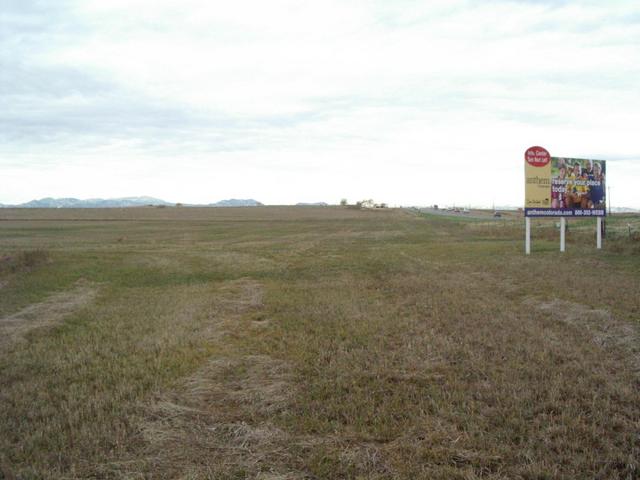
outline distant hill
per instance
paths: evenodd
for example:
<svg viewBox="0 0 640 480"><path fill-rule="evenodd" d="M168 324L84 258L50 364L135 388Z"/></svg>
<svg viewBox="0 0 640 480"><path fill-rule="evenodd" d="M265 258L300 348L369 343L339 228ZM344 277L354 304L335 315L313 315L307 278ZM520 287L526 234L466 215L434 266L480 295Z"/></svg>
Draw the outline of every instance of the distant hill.
<svg viewBox="0 0 640 480"><path fill-rule="evenodd" d="M297 203L296 206L329 206L329 204L325 202L314 202L310 203L300 202L301 203Z"/></svg>
<svg viewBox="0 0 640 480"><path fill-rule="evenodd" d="M87 199L85 200L73 198L51 198L51 197L35 200L13 206L5 205L3 207L34 208L107 208L130 207L152 205L174 205L163 200L145 196L141 197L129 197L110 199Z"/></svg>
<svg viewBox="0 0 640 480"><path fill-rule="evenodd" d="M44 198L15 205L6 205L0 204L0 208L116 208L131 207L154 206L172 206L177 204L167 202L161 199L144 196L139 197L129 197L109 199L85 199L85 200L74 198ZM253 199L228 199L206 205L186 204L183 206L239 207L248 206L262 206L263 204Z"/></svg>
<svg viewBox="0 0 640 480"><path fill-rule="evenodd" d="M224 200L209 204L209 206L218 207L234 207L257 206L263 206L263 204L253 199L228 199Z"/></svg>

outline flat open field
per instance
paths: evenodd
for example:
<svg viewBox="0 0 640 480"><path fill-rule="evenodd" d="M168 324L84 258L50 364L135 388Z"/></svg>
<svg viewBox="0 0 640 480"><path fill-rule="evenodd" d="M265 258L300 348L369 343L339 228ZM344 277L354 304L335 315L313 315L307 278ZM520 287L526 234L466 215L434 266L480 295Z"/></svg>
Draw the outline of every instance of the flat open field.
<svg viewBox="0 0 640 480"><path fill-rule="evenodd" d="M640 478L640 249L636 217L620 217L607 222L615 237L596 252L593 221L570 222L566 255L558 252L558 233L552 221L535 220L533 256L523 256L522 219L452 218L405 210L365 211L343 208L155 208L99 210L0 210L0 478L201 479L635 479Z"/></svg>

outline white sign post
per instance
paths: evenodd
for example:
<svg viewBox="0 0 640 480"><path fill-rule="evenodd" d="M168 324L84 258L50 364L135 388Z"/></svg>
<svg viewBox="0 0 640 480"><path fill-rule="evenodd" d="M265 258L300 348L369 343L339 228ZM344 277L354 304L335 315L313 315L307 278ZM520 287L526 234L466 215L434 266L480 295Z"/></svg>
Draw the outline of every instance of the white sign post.
<svg viewBox="0 0 640 480"><path fill-rule="evenodd" d="M601 249L602 247L602 217L598 216L597 219L597 249Z"/></svg>
<svg viewBox="0 0 640 480"><path fill-rule="evenodd" d="M560 221L560 252L565 252L565 242L566 222L566 218L561 216Z"/></svg>
<svg viewBox="0 0 640 480"><path fill-rule="evenodd" d="M525 217L525 226L526 230L525 241L525 249L526 255L529 255L531 251L531 226L530 217Z"/></svg>

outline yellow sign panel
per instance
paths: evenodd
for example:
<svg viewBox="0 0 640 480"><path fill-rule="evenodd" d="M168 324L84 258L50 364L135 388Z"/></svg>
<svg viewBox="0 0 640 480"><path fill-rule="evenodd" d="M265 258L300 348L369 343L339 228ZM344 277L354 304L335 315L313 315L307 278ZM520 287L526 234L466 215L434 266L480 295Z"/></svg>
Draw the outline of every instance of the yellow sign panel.
<svg viewBox="0 0 640 480"><path fill-rule="evenodd" d="M551 165L549 153L543 147L531 147L525 154L525 208L547 208L551 207Z"/></svg>
<svg viewBox="0 0 640 480"><path fill-rule="evenodd" d="M551 207L551 162L543 166L533 166L526 163L525 170L525 208L547 208Z"/></svg>

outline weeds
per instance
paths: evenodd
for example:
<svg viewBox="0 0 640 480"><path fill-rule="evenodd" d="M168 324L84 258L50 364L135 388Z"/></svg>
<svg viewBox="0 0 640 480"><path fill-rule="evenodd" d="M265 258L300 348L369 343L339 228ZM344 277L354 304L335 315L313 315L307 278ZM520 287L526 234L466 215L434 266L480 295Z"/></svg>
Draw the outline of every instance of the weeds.
<svg viewBox="0 0 640 480"><path fill-rule="evenodd" d="M50 255L48 251L39 249L31 250L20 251L16 253L0 256L0 275L5 274L31 271L32 270L40 266L50 262Z"/></svg>

